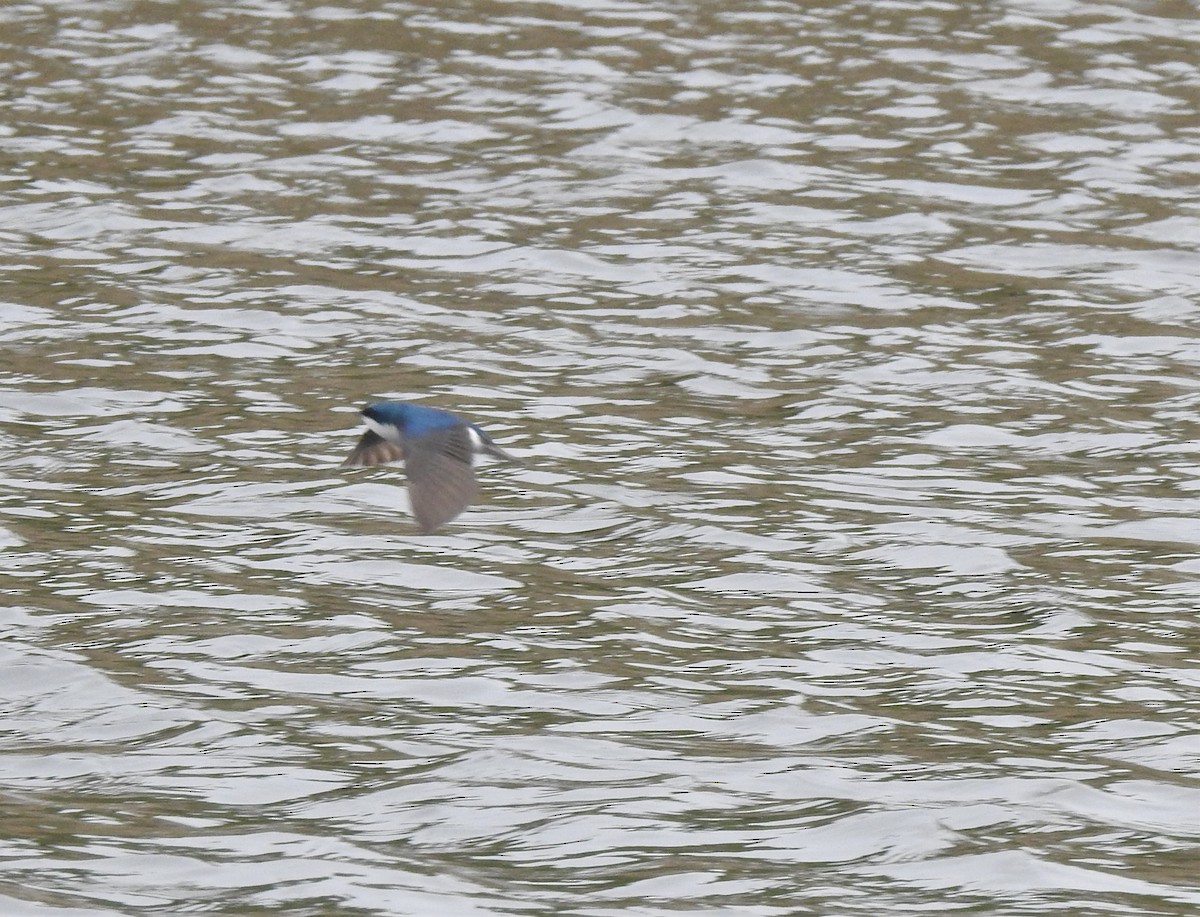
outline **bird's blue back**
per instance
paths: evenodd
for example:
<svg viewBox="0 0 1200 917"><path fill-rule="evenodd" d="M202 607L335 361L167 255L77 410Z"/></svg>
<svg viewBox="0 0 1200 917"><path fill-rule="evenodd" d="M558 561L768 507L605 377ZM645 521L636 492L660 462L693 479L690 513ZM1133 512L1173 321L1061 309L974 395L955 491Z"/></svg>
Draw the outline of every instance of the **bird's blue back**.
<svg viewBox="0 0 1200 917"><path fill-rule="evenodd" d="M394 425L407 437L416 437L465 425L465 421L449 411L423 405L397 401L383 401L368 406L362 413L379 423Z"/></svg>

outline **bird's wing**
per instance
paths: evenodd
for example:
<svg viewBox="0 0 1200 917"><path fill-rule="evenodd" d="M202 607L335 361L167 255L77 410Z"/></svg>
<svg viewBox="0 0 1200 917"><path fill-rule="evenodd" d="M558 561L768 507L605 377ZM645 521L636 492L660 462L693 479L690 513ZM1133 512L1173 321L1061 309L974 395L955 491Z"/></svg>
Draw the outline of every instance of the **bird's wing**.
<svg viewBox="0 0 1200 917"><path fill-rule="evenodd" d="M368 430L361 437L352 452L342 464L342 467L364 467L384 463L400 461L404 458L404 451L401 446L384 439L372 430Z"/></svg>
<svg viewBox="0 0 1200 917"><path fill-rule="evenodd" d="M430 532L456 517L472 502L478 490L472 465L472 446L467 427L463 425L436 431L406 441L406 469L411 507L418 523L423 531Z"/></svg>

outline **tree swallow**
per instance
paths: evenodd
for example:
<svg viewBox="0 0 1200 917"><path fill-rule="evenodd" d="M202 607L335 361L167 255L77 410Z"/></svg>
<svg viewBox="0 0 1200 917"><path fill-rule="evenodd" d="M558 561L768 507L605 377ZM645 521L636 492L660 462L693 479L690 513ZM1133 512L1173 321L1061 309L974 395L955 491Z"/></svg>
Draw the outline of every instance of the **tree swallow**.
<svg viewBox="0 0 1200 917"><path fill-rule="evenodd" d="M429 533L458 516L477 495L477 486L473 466L474 456L483 454L513 461L517 460L502 450L477 426L446 410L393 400L374 403L360 411L368 428L341 467L361 467L404 460L412 510L422 531Z"/></svg>

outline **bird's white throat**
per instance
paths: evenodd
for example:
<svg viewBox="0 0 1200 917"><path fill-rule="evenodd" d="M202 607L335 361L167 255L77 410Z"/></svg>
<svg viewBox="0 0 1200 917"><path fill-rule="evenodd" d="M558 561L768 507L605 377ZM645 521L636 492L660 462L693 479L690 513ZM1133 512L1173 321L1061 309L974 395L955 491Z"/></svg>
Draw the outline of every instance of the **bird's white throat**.
<svg viewBox="0 0 1200 917"><path fill-rule="evenodd" d="M368 428L385 440L398 445L402 445L399 429L395 425L389 424L383 424L369 417L364 416L364 421Z"/></svg>

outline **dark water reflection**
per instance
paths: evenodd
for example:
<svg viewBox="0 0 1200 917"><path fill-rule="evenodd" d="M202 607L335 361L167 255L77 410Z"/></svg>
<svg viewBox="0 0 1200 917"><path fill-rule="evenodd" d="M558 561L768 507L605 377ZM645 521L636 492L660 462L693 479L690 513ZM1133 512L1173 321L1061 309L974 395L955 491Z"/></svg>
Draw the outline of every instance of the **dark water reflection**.
<svg viewBox="0 0 1200 917"><path fill-rule="evenodd" d="M1197 907L1200 507L1200 265L1194 192L1198 22L1188 5L1071 3L610 4L144 3L12 3L0 10L6 117L0 125L0 711L0 912L7 914L564 914L1193 913ZM396 394L463 409L530 464L483 470L484 501L434 537L415 533L398 471L341 472L361 402Z"/></svg>

